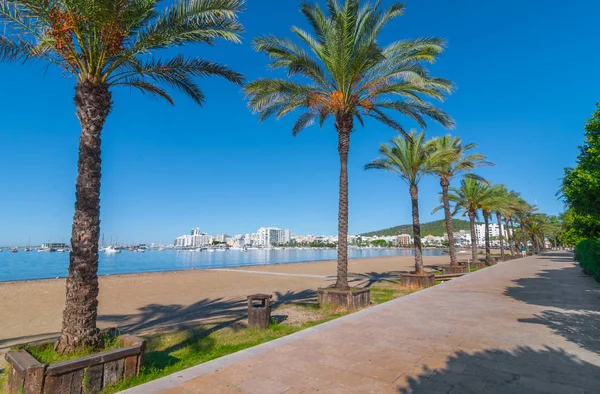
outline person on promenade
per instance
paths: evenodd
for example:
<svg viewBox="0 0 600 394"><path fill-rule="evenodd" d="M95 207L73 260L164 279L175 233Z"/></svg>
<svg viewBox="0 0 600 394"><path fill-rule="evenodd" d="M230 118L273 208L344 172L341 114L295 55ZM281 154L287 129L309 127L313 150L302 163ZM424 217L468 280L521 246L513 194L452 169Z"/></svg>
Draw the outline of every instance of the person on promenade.
<svg viewBox="0 0 600 394"><path fill-rule="evenodd" d="M522 246L521 251L522 257L526 257L527 255L527 251L525 246Z"/></svg>

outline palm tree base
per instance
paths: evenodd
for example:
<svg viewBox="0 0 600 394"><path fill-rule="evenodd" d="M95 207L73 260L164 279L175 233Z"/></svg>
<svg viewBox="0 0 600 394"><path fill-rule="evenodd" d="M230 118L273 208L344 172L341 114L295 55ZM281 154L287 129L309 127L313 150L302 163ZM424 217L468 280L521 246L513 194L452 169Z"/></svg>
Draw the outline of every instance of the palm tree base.
<svg viewBox="0 0 600 394"><path fill-rule="evenodd" d="M401 286L409 288L423 288L430 287L435 285L435 275L427 273L421 274L410 273L408 274L401 274Z"/></svg>
<svg viewBox="0 0 600 394"><path fill-rule="evenodd" d="M451 265L449 266L444 266L440 267L440 270L445 274L457 274L466 273L467 271L467 267L465 266L461 266L457 265L455 266Z"/></svg>
<svg viewBox="0 0 600 394"><path fill-rule="evenodd" d="M319 288L317 292L319 305L323 306L327 305L332 306L342 307L349 310L353 310L363 308L370 305L370 288L351 288L348 290L342 290L335 288Z"/></svg>

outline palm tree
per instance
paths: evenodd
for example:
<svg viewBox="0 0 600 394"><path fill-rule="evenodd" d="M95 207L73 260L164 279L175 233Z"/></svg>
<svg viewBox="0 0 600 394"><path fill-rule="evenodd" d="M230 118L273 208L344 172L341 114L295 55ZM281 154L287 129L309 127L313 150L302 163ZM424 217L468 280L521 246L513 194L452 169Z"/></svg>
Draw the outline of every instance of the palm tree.
<svg viewBox="0 0 600 394"><path fill-rule="evenodd" d="M0 60L12 62L41 61L62 69L63 73L73 75L75 82L75 108L81 125L75 210L72 231L70 260L66 289L66 303L63 315L62 335L56 344L56 350L62 353L71 352L83 346L97 346L100 338L96 327L98 286L98 244L100 223L101 133L106 119L112 108L112 88L119 86L134 88L173 103L171 96L161 85L182 91L198 104L204 102L204 95L195 81L195 77L218 76L240 85L243 80L241 75L220 64L194 57L179 55L165 59L153 56L153 51L194 43L213 44L217 39L238 42L241 27L236 18L244 0L179 0L159 13L155 10L159 0L0 0L0 20L5 27L0 35Z"/></svg>
<svg viewBox="0 0 600 394"><path fill-rule="evenodd" d="M524 230L526 231L530 238L534 252L537 254L541 252L545 247L545 234L548 229L549 225L549 219L547 215L543 214L534 213L528 215L524 217L523 224Z"/></svg>
<svg viewBox="0 0 600 394"><path fill-rule="evenodd" d="M526 219L537 212L537 207L531 205L526 201L524 199L520 199L516 206L516 220L519 225L522 239L521 241L524 248L527 249L528 241L528 234L526 226Z"/></svg>
<svg viewBox="0 0 600 394"><path fill-rule="evenodd" d="M459 212L463 212L463 216L468 216L470 223L472 262L478 262L477 248L477 240L475 228L475 221L477 217L477 213L480 208L480 202L482 194L482 181L471 177L466 177L461 180L460 188L450 188L448 198L450 202L454 204L454 210L452 216Z"/></svg>
<svg viewBox="0 0 600 394"><path fill-rule="evenodd" d="M317 121L322 126L329 117L333 118L338 138L338 152L340 159L337 271L336 289L349 289L347 277L348 191L348 174L347 170L350 139L356 119L362 126L364 117L370 117L401 133L406 134L401 124L389 116L393 112L409 117L422 127L426 126L427 117L447 127L453 127L453 122L448 115L423 99L427 97L442 100L452 89L452 84L447 80L430 76L423 63L434 61L443 50L445 41L437 38L426 38L396 41L384 47L380 46L378 39L383 28L391 21L403 14L404 4L393 2L388 9L382 10L378 1L374 6L361 5L359 0L345 0L341 6L337 0L327 0L326 13L317 5L302 3L301 10L314 34L293 26L292 31L303 45L299 45L290 40L271 36L259 38L254 41L254 47L271 58L270 69L286 69L286 78L263 78L247 84L245 90L250 102L250 106L262 121L270 117L280 118L295 110L299 110L300 114L292 129L294 135Z"/></svg>
<svg viewBox="0 0 600 394"><path fill-rule="evenodd" d="M478 204L482 212L482 215L484 219L485 243L485 260L488 265L491 261L491 252L489 230L489 224L491 215L493 211L502 205L501 195L502 189L497 185L490 186L488 183L481 183L481 193L479 197Z"/></svg>
<svg viewBox="0 0 600 394"><path fill-rule="evenodd" d="M517 249L516 251L517 242L514 229L513 218L517 213L519 208L519 205L522 199L518 193L513 190L510 190L505 197L505 201L506 203L502 212L504 216L506 229L507 229L507 237L511 253L513 257L517 255Z"/></svg>
<svg viewBox="0 0 600 394"><path fill-rule="evenodd" d="M507 189L504 185L498 185L498 194L497 198L498 202L494 207L494 211L497 221L499 232L500 257L503 262L505 259L505 250L503 226L502 219L503 215L507 214L510 210L510 195ZM507 233L508 236L508 229L506 229Z"/></svg>
<svg viewBox="0 0 600 394"><path fill-rule="evenodd" d="M412 131L407 139L399 136L392 139L389 144L382 144L379 149L380 158L374 160L365 166L365 169L377 169L389 171L397 175L409 185L412 210L413 231L415 258L415 273L419 275L423 274L422 246L421 242L418 197L418 185L423 176L432 172L431 161L431 157L434 150L431 142L425 142L425 134Z"/></svg>
<svg viewBox="0 0 600 394"><path fill-rule="evenodd" d="M457 266L457 262L453 231L452 217L448 195L450 183L455 177L468 173L478 167L486 165L495 165L486 161L486 156L469 152L478 146L473 143L463 145L459 137L448 135L433 139L433 150L437 152L436 159L432 162L433 170L433 174L440 179L440 183L442 190L442 200L445 216L445 220L449 244L450 266ZM468 174L472 177L479 178L473 174Z"/></svg>

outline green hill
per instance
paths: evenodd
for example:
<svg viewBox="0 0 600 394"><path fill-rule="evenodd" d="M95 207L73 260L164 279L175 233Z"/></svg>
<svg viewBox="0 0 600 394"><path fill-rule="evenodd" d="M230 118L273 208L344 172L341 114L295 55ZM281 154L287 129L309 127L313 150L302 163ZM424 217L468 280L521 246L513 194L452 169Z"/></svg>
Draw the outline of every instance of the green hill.
<svg viewBox="0 0 600 394"><path fill-rule="evenodd" d="M390 236L402 234L408 234L413 235L412 224L407 224L403 225L397 226L391 228L360 234L363 236ZM425 223L421 223L421 235L425 236L430 234L434 236L442 236L446 231L445 220L439 220L433 222ZM453 227L455 232L462 230L470 230L470 224L468 220L453 219Z"/></svg>

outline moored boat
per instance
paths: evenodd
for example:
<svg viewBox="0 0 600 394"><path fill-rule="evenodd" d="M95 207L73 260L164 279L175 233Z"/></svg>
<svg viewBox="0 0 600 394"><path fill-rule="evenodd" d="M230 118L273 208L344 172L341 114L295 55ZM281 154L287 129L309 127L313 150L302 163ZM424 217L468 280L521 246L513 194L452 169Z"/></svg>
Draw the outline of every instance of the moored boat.
<svg viewBox="0 0 600 394"><path fill-rule="evenodd" d="M119 249L114 248L113 246L109 246L104 249L104 253L107 254L116 254L121 253L121 250Z"/></svg>

